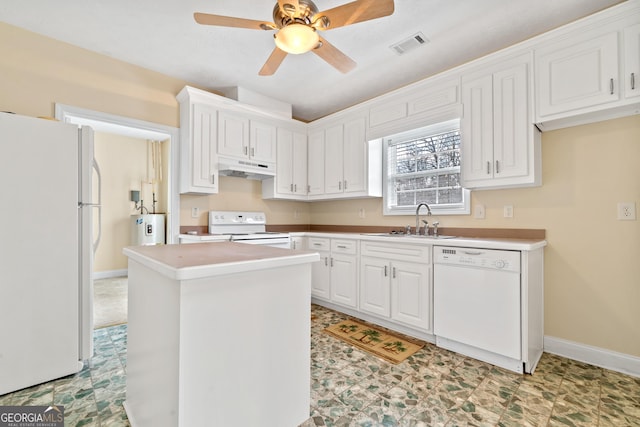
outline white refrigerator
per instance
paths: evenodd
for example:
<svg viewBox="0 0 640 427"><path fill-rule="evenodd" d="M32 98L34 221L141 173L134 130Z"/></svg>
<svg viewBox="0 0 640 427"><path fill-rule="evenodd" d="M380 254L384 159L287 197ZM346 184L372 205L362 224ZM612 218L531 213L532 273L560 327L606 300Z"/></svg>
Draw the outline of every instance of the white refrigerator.
<svg viewBox="0 0 640 427"><path fill-rule="evenodd" d="M99 232L94 237L93 216L99 218L99 170L93 156L93 135L92 128L6 113L0 113L0 261L0 395L78 372L92 355L93 309L93 255L99 240Z"/></svg>

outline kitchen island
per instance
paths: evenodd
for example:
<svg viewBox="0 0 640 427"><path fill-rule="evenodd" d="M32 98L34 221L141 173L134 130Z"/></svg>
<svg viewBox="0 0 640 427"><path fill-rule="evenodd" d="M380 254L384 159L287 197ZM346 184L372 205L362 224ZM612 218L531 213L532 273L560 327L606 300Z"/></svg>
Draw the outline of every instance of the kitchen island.
<svg viewBox="0 0 640 427"><path fill-rule="evenodd" d="M126 247L123 252L129 257L129 274L127 380L126 412L133 427L192 426L297 426L309 417L310 391L310 297L311 263L320 259L316 253L229 242L205 244Z"/></svg>

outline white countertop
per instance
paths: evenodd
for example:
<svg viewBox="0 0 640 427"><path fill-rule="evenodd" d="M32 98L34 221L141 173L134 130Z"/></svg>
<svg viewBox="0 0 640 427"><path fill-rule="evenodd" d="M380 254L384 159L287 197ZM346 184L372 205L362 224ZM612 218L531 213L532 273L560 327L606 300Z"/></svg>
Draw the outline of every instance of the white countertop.
<svg viewBox="0 0 640 427"><path fill-rule="evenodd" d="M314 252L292 250L261 245L253 245L231 242L221 242L214 245L206 243L143 246L128 247L123 249L123 253L131 259L140 263L172 279L179 280L187 280L281 267L314 262L319 260L319 255Z"/></svg>
<svg viewBox="0 0 640 427"><path fill-rule="evenodd" d="M296 233L289 233L293 236L320 237L339 239L352 239L372 241L394 243L447 246L493 249L529 251L541 248L547 244L546 240L519 239L505 238L472 238L466 237L444 238L436 238L420 236L419 237L398 235L399 236L383 235L378 235L382 233L344 233L338 232L334 233L328 232L298 232Z"/></svg>

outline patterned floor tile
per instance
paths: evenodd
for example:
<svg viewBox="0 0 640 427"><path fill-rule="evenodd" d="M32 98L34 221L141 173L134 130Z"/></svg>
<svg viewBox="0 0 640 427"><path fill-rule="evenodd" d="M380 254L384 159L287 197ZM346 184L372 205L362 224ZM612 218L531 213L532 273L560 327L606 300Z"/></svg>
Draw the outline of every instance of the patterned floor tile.
<svg viewBox="0 0 640 427"><path fill-rule="evenodd" d="M401 364L394 365L346 344L322 332L324 327L345 319L342 314L314 305L312 309L311 340L311 399L310 418L299 427L452 427L457 426L554 427L640 427L640 379L550 354L544 354L533 375L520 375L428 344ZM126 360L127 326L121 325L94 331L95 357L77 374L1 396L0 405L38 405L61 404L65 406L65 418L67 427L130 427L122 405L126 396Z"/></svg>

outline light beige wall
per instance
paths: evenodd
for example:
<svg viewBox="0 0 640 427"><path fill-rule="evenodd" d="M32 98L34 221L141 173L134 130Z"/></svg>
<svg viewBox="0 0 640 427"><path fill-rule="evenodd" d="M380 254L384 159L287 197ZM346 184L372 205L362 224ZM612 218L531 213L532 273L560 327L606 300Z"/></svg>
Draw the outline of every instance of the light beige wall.
<svg viewBox="0 0 640 427"><path fill-rule="evenodd" d="M181 210L180 225L198 225L203 226L208 224L207 210L232 210L261 211L265 212L269 224L309 224L311 220L310 212L312 208L310 204L305 202L281 201L262 200L262 182L240 178L220 176L219 194L207 196L199 195L181 195ZM192 218L192 207L198 207L200 213L198 218Z"/></svg>
<svg viewBox="0 0 640 427"><path fill-rule="evenodd" d="M154 188L149 178L148 161L149 156L148 151L149 146L147 140L96 132L94 137L95 149L95 157L101 169L102 183L102 238L95 255L94 266L94 272L102 272L127 269L127 259L122 253L122 249L131 244L131 216L141 212L134 207L134 203L130 201L130 190L140 191L140 199L144 200L144 205L152 214L152 195ZM166 204L166 192L156 190L157 213L165 212ZM160 183L156 188L167 187Z"/></svg>
<svg viewBox="0 0 640 427"><path fill-rule="evenodd" d="M180 126L178 106L175 96L184 86L186 82L85 50L0 22L0 111L9 111L30 116L53 116L55 102L176 127Z"/></svg>
<svg viewBox="0 0 640 427"><path fill-rule="evenodd" d="M640 124L637 116L629 118L545 133L543 137L543 187L529 189L473 192L472 202L486 205L486 220L475 220L470 216L440 218L442 224L453 226L546 228L549 244L546 250L545 293L545 334L633 355L640 356L640 261L640 233L638 221L615 221L615 204L619 201L640 201L640 152ZM55 102L59 102L172 126L179 125L178 107L174 96L187 83L0 23L0 109L35 116L52 116ZM206 210L215 209L265 210L272 224L290 223L404 225L414 223L412 217L382 217L380 200L304 203L260 200L260 183L233 178L221 178L221 194L213 196L181 196L181 220L183 225L206 225ZM509 220L501 217L503 204L513 204L516 216ZM201 218L192 219L190 206L200 206ZM366 219L358 219L359 207L366 208ZM297 208L300 217L293 217Z"/></svg>

